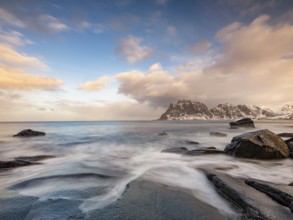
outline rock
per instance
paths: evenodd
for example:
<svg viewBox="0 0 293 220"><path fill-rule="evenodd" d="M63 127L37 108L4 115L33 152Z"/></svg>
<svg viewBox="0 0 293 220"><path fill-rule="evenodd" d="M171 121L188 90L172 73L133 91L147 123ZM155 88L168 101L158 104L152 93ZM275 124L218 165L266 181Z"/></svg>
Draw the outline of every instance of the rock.
<svg viewBox="0 0 293 220"><path fill-rule="evenodd" d="M250 186L266 194L273 199L279 203L284 206L286 206L291 209L291 212L293 212L293 206L292 208L290 207L293 202L293 197L289 194L278 189L267 184L261 183L254 180L245 180L245 183ZM292 195L293 193L291 189ZM287 187L286 185L285 187Z"/></svg>
<svg viewBox="0 0 293 220"><path fill-rule="evenodd" d="M160 133L157 135L161 136L165 136L169 135L165 132L161 132L163 133Z"/></svg>
<svg viewBox="0 0 293 220"><path fill-rule="evenodd" d="M288 147L282 139L278 136L272 132L266 129L267 130L261 130L247 133L234 137L229 145L227 145L224 151L226 154L231 155L236 157L256 159L278 159L287 158L290 154Z"/></svg>
<svg viewBox="0 0 293 220"><path fill-rule="evenodd" d="M24 166L33 165L38 163L28 162L30 161L19 160L15 160L13 161L0 161L0 169L11 168L19 167Z"/></svg>
<svg viewBox="0 0 293 220"><path fill-rule="evenodd" d="M207 177L214 185L219 193L230 202L240 208L246 217L241 219L257 219L261 220L280 219L284 220L287 219L292 219L292 214L287 207L280 205L273 200L268 198L268 196L262 192L254 188L249 186L245 183L245 179L233 177L219 172L214 170L204 168L203 170Z"/></svg>
<svg viewBox="0 0 293 220"><path fill-rule="evenodd" d="M293 138L293 133L279 133L278 136L283 137L288 137Z"/></svg>
<svg viewBox="0 0 293 220"><path fill-rule="evenodd" d="M227 134L218 132L210 132L211 137L212 136L225 137L227 136Z"/></svg>
<svg viewBox="0 0 293 220"><path fill-rule="evenodd" d="M255 128L253 120L249 118L244 118L235 122L230 122L229 125L230 123L230 128L237 128L241 127L248 128Z"/></svg>
<svg viewBox="0 0 293 220"><path fill-rule="evenodd" d="M178 147L176 148L170 148L162 150L161 152L166 153L172 153L183 154L187 152L188 150L187 148L183 147Z"/></svg>
<svg viewBox="0 0 293 220"><path fill-rule="evenodd" d="M36 131L29 129L25 129L27 130L23 130L15 135L12 136L15 137L25 137L40 136L45 136L45 132Z"/></svg>
<svg viewBox="0 0 293 220"><path fill-rule="evenodd" d="M26 156L14 158L17 160L28 161L32 162L48 159L55 158L55 156L49 155L39 155L35 156Z"/></svg>
<svg viewBox="0 0 293 220"><path fill-rule="evenodd" d="M289 185L289 186L293 186L293 182L292 181Z"/></svg>
<svg viewBox="0 0 293 220"><path fill-rule="evenodd" d="M185 141L186 144L193 145L198 145L199 143L200 142L192 141Z"/></svg>
<svg viewBox="0 0 293 220"><path fill-rule="evenodd" d="M197 156L209 154L222 154L225 152L215 149L217 148L211 147L206 147L208 148L203 148L187 151L189 152L184 153L184 155L193 156Z"/></svg>

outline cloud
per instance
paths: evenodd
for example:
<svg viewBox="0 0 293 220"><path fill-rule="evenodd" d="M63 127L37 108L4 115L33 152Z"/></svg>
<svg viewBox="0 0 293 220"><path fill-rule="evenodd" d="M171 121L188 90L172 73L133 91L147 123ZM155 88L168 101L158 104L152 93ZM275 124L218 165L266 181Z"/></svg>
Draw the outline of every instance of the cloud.
<svg viewBox="0 0 293 220"><path fill-rule="evenodd" d="M42 15L41 18L42 19L44 24L47 24L47 27L51 30L55 32L58 32L65 31L69 30L69 27L65 24L59 21L57 18L50 15Z"/></svg>
<svg viewBox="0 0 293 220"><path fill-rule="evenodd" d="M13 90L13 89L24 90L45 89L55 89L59 87L63 84L60 80L50 77L43 76L26 73L20 70L11 68L6 66L0 65L0 89Z"/></svg>
<svg viewBox="0 0 293 220"><path fill-rule="evenodd" d="M26 26L24 22L11 13L7 11L2 8L0 8L0 21L4 21L4 22L17 27L24 28Z"/></svg>
<svg viewBox="0 0 293 220"><path fill-rule="evenodd" d="M222 47L222 54L216 59L216 63L210 68L208 70L212 72L215 71L224 74L235 74L250 71L256 72L261 71L272 72L267 67L274 64L278 65L283 62L285 64L284 58L289 57L293 55L293 46L292 42L293 36L293 24L283 24L269 25L268 23L269 17L265 15L257 17L251 24L246 25L236 22L223 28L217 33L215 38ZM281 75L285 73L277 73Z"/></svg>
<svg viewBox="0 0 293 220"><path fill-rule="evenodd" d="M166 33L171 36L173 36L177 34L177 31L176 27L172 26L173 25L168 25L166 29Z"/></svg>
<svg viewBox="0 0 293 220"><path fill-rule="evenodd" d="M176 100L188 96L188 91L184 82L176 77L168 74L162 68L159 64L153 64L149 69L147 73L136 71L125 72L117 74L116 78L120 84L119 89L119 93L129 96L134 99L141 103L146 102L153 106L165 106L172 100Z"/></svg>
<svg viewBox="0 0 293 220"><path fill-rule="evenodd" d="M142 39L137 37L130 37L120 40L117 46L117 51L127 62L131 63L135 63L146 59L152 55L154 53L155 49L148 46L142 44Z"/></svg>
<svg viewBox="0 0 293 220"><path fill-rule="evenodd" d="M28 44L33 44L33 42L32 41L25 38L22 33L15 31L5 31L0 28L0 42L10 45L15 46L22 46Z"/></svg>
<svg viewBox="0 0 293 220"><path fill-rule="evenodd" d="M190 46L190 48L188 48L188 52L192 53L193 54L199 54L207 51L211 48L211 44L206 40L202 40L204 41L201 41L195 44Z"/></svg>
<svg viewBox="0 0 293 220"><path fill-rule="evenodd" d="M81 90L90 91L100 91L105 89L106 87L106 83L111 79L108 77L104 76L102 77L101 77L94 81L89 81L84 83L80 85L79 89Z"/></svg>
<svg viewBox="0 0 293 220"><path fill-rule="evenodd" d="M3 44L0 44L0 63L7 65L15 66L20 67L26 67L39 69L43 70L47 70L48 68L48 66L43 62L39 59L35 57L26 55L27 54L20 53L11 47L8 46Z"/></svg>
<svg viewBox="0 0 293 220"><path fill-rule="evenodd" d="M136 100L141 103L148 103L152 106L163 106L167 107L169 102L176 101L179 99L189 99L206 103L211 106L227 102L234 104L248 104L265 105L273 107L282 105L285 103L291 103L293 99L293 86L292 82L293 64L293 24L285 23L268 24L269 16L259 16L249 24L233 23L219 30L215 37L215 40L219 49L205 59L197 59L192 62L185 63L168 71L163 69L159 64L155 64L149 68L148 72L133 71L117 74L116 78L120 84L118 92Z"/></svg>

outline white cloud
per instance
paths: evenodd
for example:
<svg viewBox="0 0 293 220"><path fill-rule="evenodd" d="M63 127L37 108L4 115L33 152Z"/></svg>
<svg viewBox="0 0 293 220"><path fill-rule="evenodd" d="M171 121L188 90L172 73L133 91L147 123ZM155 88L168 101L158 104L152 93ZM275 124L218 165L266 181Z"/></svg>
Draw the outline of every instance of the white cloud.
<svg viewBox="0 0 293 220"><path fill-rule="evenodd" d="M14 49L6 45L2 44L0 44L0 63L7 65L15 66L20 67L26 67L39 69L43 70L47 70L48 68L48 66L38 58L21 53L20 53Z"/></svg>
<svg viewBox="0 0 293 220"><path fill-rule="evenodd" d="M119 41L117 48L118 53L130 63L135 63L146 59L152 55L155 49L148 46L142 44L142 39L137 37L129 37Z"/></svg>
<svg viewBox="0 0 293 220"><path fill-rule="evenodd" d="M90 91L100 91L105 89L106 88L106 84L110 79L109 77L103 76L94 81L88 81L80 85L79 89L81 90Z"/></svg>
<svg viewBox="0 0 293 220"><path fill-rule="evenodd" d="M63 23L55 17L54 17L50 15L44 15L40 18L43 20L44 24L46 24L50 30L58 32L62 31L66 31L70 29L69 28L66 24Z"/></svg>
<svg viewBox="0 0 293 220"><path fill-rule="evenodd" d="M24 28L26 26L24 22L11 13L6 10L5 10L2 8L0 8L0 21L3 21L9 24L17 27Z"/></svg>
<svg viewBox="0 0 293 220"><path fill-rule="evenodd" d="M15 46L21 46L26 44L30 44L34 43L32 41L25 38L22 33L15 31L5 31L1 29L0 30L0 42Z"/></svg>

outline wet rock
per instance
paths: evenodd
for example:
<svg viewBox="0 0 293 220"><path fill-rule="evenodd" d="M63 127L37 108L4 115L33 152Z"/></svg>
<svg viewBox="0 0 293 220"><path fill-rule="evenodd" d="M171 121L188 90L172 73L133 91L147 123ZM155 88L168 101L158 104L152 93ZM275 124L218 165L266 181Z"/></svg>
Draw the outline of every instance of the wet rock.
<svg viewBox="0 0 293 220"><path fill-rule="evenodd" d="M287 158L290 153L288 147L284 141L278 136L272 132L266 129L267 130L261 130L247 133L234 137L229 145L227 145L224 151L226 154L231 155L237 157L255 159L278 159Z"/></svg>
<svg viewBox="0 0 293 220"><path fill-rule="evenodd" d="M157 135L161 136L165 136L169 135L165 132L161 132L163 133L160 133Z"/></svg>
<svg viewBox="0 0 293 220"><path fill-rule="evenodd" d="M170 148L162 150L161 152L166 153L170 153L183 154L187 152L188 150L187 148L183 147L178 147L176 148Z"/></svg>
<svg viewBox="0 0 293 220"><path fill-rule="evenodd" d="M138 181L130 182L129 187L121 198L114 203L102 209L97 209L87 214L87 219L112 220L119 220L123 219L136 220L153 220L172 219L181 220L190 219L223 220L228 218L215 208L202 202L191 195L178 188L172 188L161 184L145 181Z"/></svg>
<svg viewBox="0 0 293 220"><path fill-rule="evenodd" d="M258 219L262 220L279 219L285 220L286 219L292 219L292 214L287 207L280 205L272 199L269 199L267 195L256 189L247 185L244 178L236 178L219 172L211 169L204 168L203 170L207 177L214 185L219 193L230 202L238 207L244 213L245 217L244 219Z"/></svg>
<svg viewBox="0 0 293 220"><path fill-rule="evenodd" d="M244 118L235 122L230 122L229 125L230 123L230 128L232 128L232 129L241 127L246 128L255 128L253 120L249 118Z"/></svg>
<svg viewBox="0 0 293 220"><path fill-rule="evenodd" d="M45 132L36 131L29 129L25 129L27 130L23 130L15 135L12 136L15 137L26 137L41 136L45 136Z"/></svg>
<svg viewBox="0 0 293 220"><path fill-rule="evenodd" d="M227 136L227 134L219 132L210 132L211 137L212 136L225 137Z"/></svg>
<svg viewBox="0 0 293 220"><path fill-rule="evenodd" d="M14 160L12 161L0 161L0 169L11 168L19 167L23 166L27 166L37 164L39 163L28 162L30 161L18 160Z"/></svg>
<svg viewBox="0 0 293 220"><path fill-rule="evenodd" d="M199 143L200 142L192 141L185 141L186 144L193 145L198 145Z"/></svg>
<svg viewBox="0 0 293 220"><path fill-rule="evenodd" d="M261 183L254 180L245 180L245 183L250 186L266 194L273 199L282 205L287 207L290 208L291 212L293 212L293 207L291 207L291 204L293 204L293 196L290 195L285 192L281 191L281 190L276 188L276 185L273 187L267 184ZM291 189L292 195L293 193ZM286 185L285 187L287 187Z"/></svg>
<svg viewBox="0 0 293 220"><path fill-rule="evenodd" d="M55 158L55 156L49 155L39 155L35 156L26 156L14 158L17 160L28 161L32 162L48 159Z"/></svg>
<svg viewBox="0 0 293 220"><path fill-rule="evenodd" d="M223 154L224 152L213 147L206 147L208 148L203 148L187 151L189 152L184 153L184 155L195 156L205 155L210 154Z"/></svg>
<svg viewBox="0 0 293 220"><path fill-rule="evenodd" d="M293 186L293 182L292 181L289 185L289 186Z"/></svg>
<svg viewBox="0 0 293 220"><path fill-rule="evenodd" d="M293 133L279 133L278 136L283 137L288 137L293 138Z"/></svg>

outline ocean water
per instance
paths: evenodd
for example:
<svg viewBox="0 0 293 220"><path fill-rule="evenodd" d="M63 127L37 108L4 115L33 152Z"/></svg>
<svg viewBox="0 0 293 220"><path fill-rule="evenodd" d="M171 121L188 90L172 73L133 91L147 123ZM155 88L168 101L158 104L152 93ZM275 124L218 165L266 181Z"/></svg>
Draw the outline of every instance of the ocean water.
<svg viewBox="0 0 293 220"><path fill-rule="evenodd" d="M44 160L41 164L0 171L0 199L9 196L20 195L37 197L41 201L63 198L70 200L76 200L80 202L79 208L81 212L86 213L98 209L102 209L119 199L130 182L137 179L142 179L164 184L171 187L178 187L189 192L198 199L216 208L226 214L233 213L231 207L220 197L200 170L202 166L231 167L226 172L235 176L250 177L277 183L287 184L293 181L293 159L263 161L257 160L239 159L224 155L185 156L168 153L160 153L163 149L175 147L186 147L190 150L205 147L213 146L219 149L223 150L233 137L252 130L238 129L229 129L228 121L103 121L99 122L49 122L27 123L0 123L0 160L12 160L17 157L23 156L52 155L56 158ZM254 130L269 129L275 133L288 132L293 132L293 121L256 121ZM11 136L26 128L46 132L46 137L19 138ZM101 190L101 193L86 196L82 193L69 193L69 191L80 192L90 188ZM226 133L228 137L215 137L208 134L214 131ZM197 141L200 145L187 145L184 141ZM162 132L167 132L168 136L158 136ZM91 174L105 175L97 177ZM81 178L77 174L85 174ZM110 178L97 178L106 176Z"/></svg>

